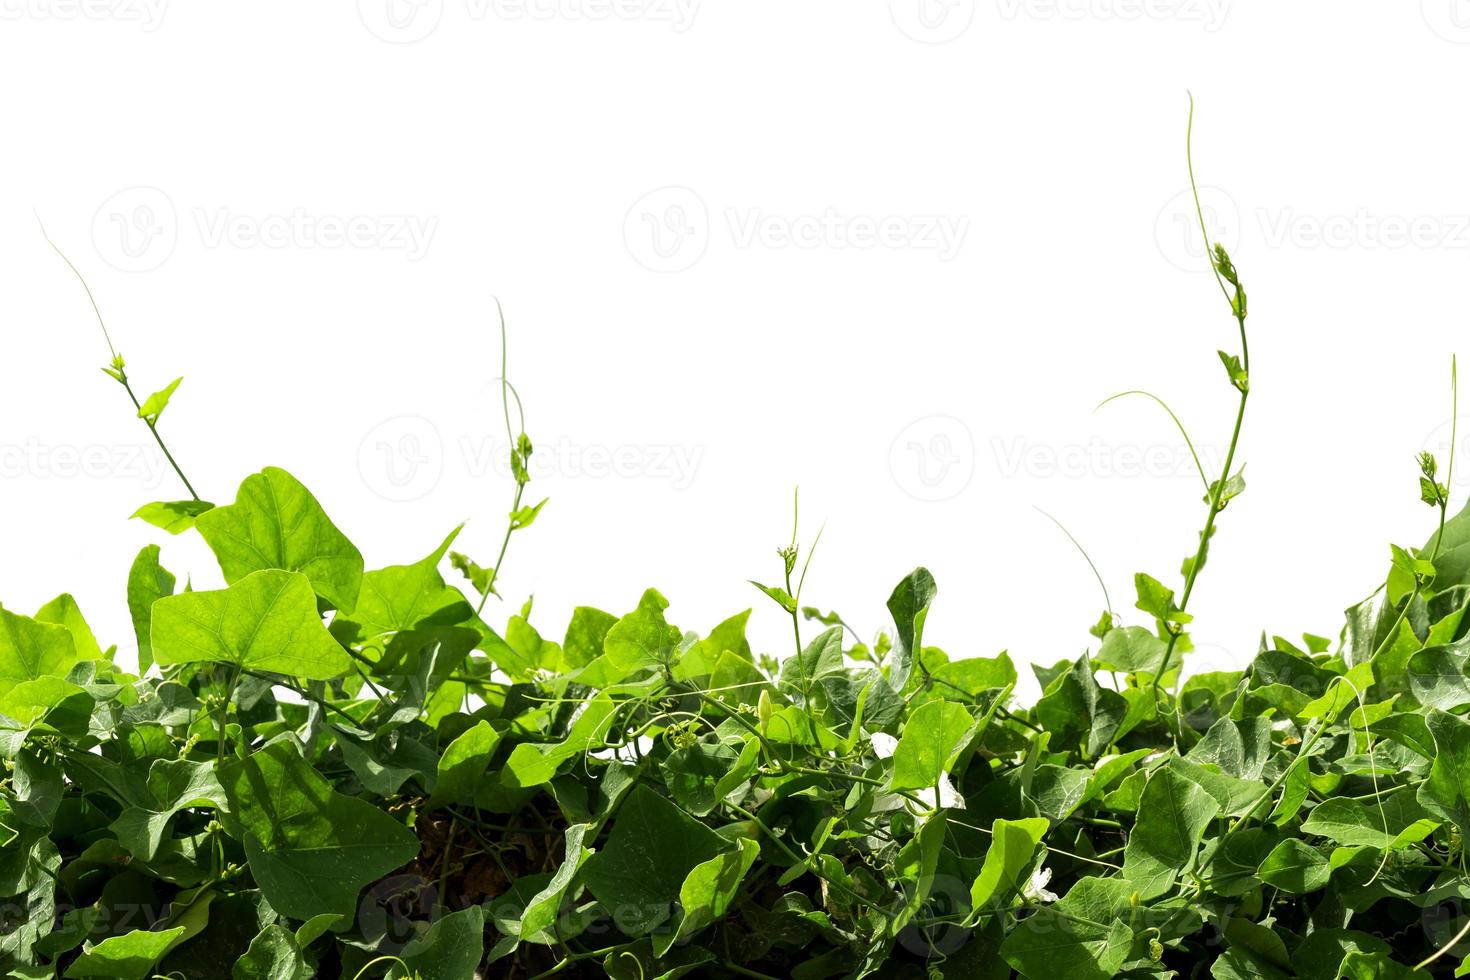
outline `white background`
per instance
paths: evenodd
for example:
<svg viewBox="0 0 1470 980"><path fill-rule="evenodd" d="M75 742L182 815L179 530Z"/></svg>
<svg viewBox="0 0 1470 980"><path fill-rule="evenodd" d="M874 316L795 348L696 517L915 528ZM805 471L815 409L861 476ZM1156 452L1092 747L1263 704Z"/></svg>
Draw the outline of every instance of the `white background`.
<svg viewBox="0 0 1470 980"><path fill-rule="evenodd" d="M216 4L137 0L0 0L0 269L0 602L23 612L72 590L103 640L133 653L123 588L133 554L162 539L165 563L203 588L221 581L203 545L125 519L143 501L181 497L118 387L97 371L107 353L80 288L42 240L32 209L88 276L142 394L186 376L160 428L203 495L225 503L242 477L269 463L297 474L376 566L417 559L466 518L461 547L491 562L511 491L498 405L495 295L509 314L512 368L540 454L530 493L552 497L539 522L514 540L502 584L510 606L535 593L540 626L557 638L575 603L626 612L646 585L666 592L673 622L701 631L750 604L758 647L785 654L790 624L744 580L777 580L794 484L801 485L803 541L827 522L804 597L875 631L892 583L922 562L941 584L927 638L951 652L1049 662L1081 652L1102 600L1085 562L1035 507L1055 513L1091 551L1120 611L1130 611L1135 570L1172 582L1204 516L1200 485L1164 413L1142 399L1093 410L1111 392L1142 386L1169 400L1217 467L1236 402L1214 352L1235 346L1233 324L1188 229L1184 136L1188 88L1199 100L1195 152L1212 224L1235 256L1252 298L1253 392L1242 449L1250 490L1226 512L1194 605L1198 641L1216 661L1244 662L1260 631L1338 633L1342 610L1380 582L1389 543L1422 544L1434 517L1417 499L1414 453L1448 445L1449 364L1466 322L1470 221L1463 100L1470 61L1470 4L1128 0L501 0Z"/></svg>

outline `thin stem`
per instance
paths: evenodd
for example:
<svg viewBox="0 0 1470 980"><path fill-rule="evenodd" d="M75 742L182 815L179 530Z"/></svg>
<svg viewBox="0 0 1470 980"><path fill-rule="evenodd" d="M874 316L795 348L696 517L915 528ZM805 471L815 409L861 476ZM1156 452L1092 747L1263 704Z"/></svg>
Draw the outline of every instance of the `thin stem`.
<svg viewBox="0 0 1470 980"><path fill-rule="evenodd" d="M1214 529L1215 523L1225 504L1221 499L1239 441L1249 390L1242 391L1233 429L1222 473L1211 493L1210 505L1205 525L1200 537L1200 544L1191 563L1178 608L1180 612L1186 611ZM1154 678L1153 687L1156 699L1162 677L1167 671L1180 633L1171 631L1171 636L1158 673Z"/></svg>
<svg viewBox="0 0 1470 980"><path fill-rule="evenodd" d="M49 236L38 214L37 219L44 239L68 267L80 283L89 301L111 355L111 370L116 372L112 376L122 384L137 411L141 413L142 407L128 380L119 355L113 343L96 299L85 278L74 264ZM201 499L175 459L157 430L155 420L143 419L163 454L190 494L193 500L197 501Z"/></svg>
<svg viewBox="0 0 1470 980"><path fill-rule="evenodd" d="M1247 314L1244 292L1233 272L1231 277L1237 291L1233 298L1226 284L1206 227L1192 160L1192 137L1194 101L1191 93L1186 142L1186 155L1192 194L1206 252L1206 258L1237 322L1241 346L1241 366L1246 380L1237 383L1240 397L1232 432L1222 470L1213 486L1207 485L1209 509L1196 552L1189 564L1178 610L1185 612L1203 566L1218 516L1229 501L1224 496L1239 442L1250 390L1249 377L1249 352L1245 324ZM1153 699L1158 702L1161 683L1171 664L1175 648L1182 630L1171 629L1166 651L1152 684ZM1177 745L1183 721L1176 718L1174 737Z"/></svg>
<svg viewBox="0 0 1470 980"><path fill-rule="evenodd" d="M507 331L503 308L497 296L496 303L500 329L501 349L501 380L503 418L510 451L514 460L517 450L517 441L512 428L508 404L513 389L508 380L508 350ZM507 552L511 536L516 528L514 516L508 520L496 560L489 570L485 589L476 608L477 617L482 613L490 595L495 594L495 583ZM510 514L513 515L520 510L525 486L518 473L515 473L516 489L514 493ZM519 394L515 392L522 432L524 432L524 412Z"/></svg>
<svg viewBox="0 0 1470 980"><path fill-rule="evenodd" d="M1445 944L1415 966L1415 970L1421 970L1436 960L1450 952L1456 944L1470 932L1470 917L1467 917L1466 924L1460 929L1458 933Z"/></svg>
<svg viewBox="0 0 1470 980"><path fill-rule="evenodd" d="M490 569L485 591L482 595L476 609L477 617L481 614L487 602L489 596L494 593L494 584L508 549L508 545L514 529L514 521L508 521L495 563ZM512 514L520 509L524 486L518 483L513 499L511 511Z"/></svg>
<svg viewBox="0 0 1470 980"><path fill-rule="evenodd" d="M795 645L795 651L798 657L802 652L802 645L800 627L799 608L792 610L791 617L793 626ZM791 595L791 578L789 570L785 576L785 580L787 595Z"/></svg>
<svg viewBox="0 0 1470 980"><path fill-rule="evenodd" d="M217 768L223 765L225 753L225 744L228 712L238 680L243 669L243 665L236 665L234 669L224 695L220 708L220 714L218 728L217 757Z"/></svg>
<svg viewBox="0 0 1470 980"><path fill-rule="evenodd" d="M1100 587L1105 599L1105 606L1110 616L1113 614L1113 608L1106 584L1097 567L1086 550L1069 530L1054 516L1040 507L1034 507L1037 511L1050 520L1069 540L1086 561Z"/></svg>
<svg viewBox="0 0 1470 980"><path fill-rule="evenodd" d="M1209 489L1209 481L1191 438L1183 424L1171 407L1160 397L1149 391L1140 389L1133 389L1113 394L1098 404L1097 409L1101 409L1114 401L1128 396L1139 395L1151 399L1163 409L1173 422L1183 438L1194 462L1197 473L1207 493Z"/></svg>
<svg viewBox="0 0 1470 980"><path fill-rule="evenodd" d="M1445 489L1452 492L1453 486L1452 479L1457 440L1458 400L1457 360L1452 354L1452 432L1446 472ZM1431 565L1437 557L1441 546L1447 515L1448 500L1443 497L1439 503L1440 516L1438 530L1435 536L1435 544L1430 559Z"/></svg>
<svg viewBox="0 0 1470 980"><path fill-rule="evenodd" d="M1231 302L1230 293L1211 255L1211 243L1200 206L1196 179L1192 159L1192 134L1195 105L1193 95L1189 92L1189 108L1186 138L1186 157L1190 182L1207 259L1210 263L1213 274L1227 302ZM1248 370L1248 353L1244 353L1242 365Z"/></svg>
<svg viewBox="0 0 1470 980"><path fill-rule="evenodd" d="M35 214L44 239L68 267L80 282L92 307L114 362L119 358L112 341L99 307L87 282L78 269L49 236L39 214Z"/></svg>
<svg viewBox="0 0 1470 980"><path fill-rule="evenodd" d="M168 448L158 431L156 422L144 418L145 423L168 462L183 483L194 501L200 501L201 499ZM141 404L130 386L125 373L120 371L122 375L121 382L136 409L141 412Z"/></svg>

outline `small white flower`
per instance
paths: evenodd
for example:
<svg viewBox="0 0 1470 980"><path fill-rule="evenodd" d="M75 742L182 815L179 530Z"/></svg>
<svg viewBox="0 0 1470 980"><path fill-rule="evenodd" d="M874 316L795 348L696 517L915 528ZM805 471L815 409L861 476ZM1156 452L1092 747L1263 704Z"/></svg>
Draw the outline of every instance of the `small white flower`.
<svg viewBox="0 0 1470 980"><path fill-rule="evenodd" d="M1052 877L1051 869L1043 867L1038 867L1022 890L1022 895L1027 901L1034 902L1048 903L1058 901L1058 896L1046 888Z"/></svg>
<svg viewBox="0 0 1470 980"><path fill-rule="evenodd" d="M898 741L894 736L878 731L870 736L871 745L875 756L881 759L890 758L894 754Z"/></svg>
<svg viewBox="0 0 1470 980"><path fill-rule="evenodd" d="M932 787L918 791L913 795L923 801L929 809L941 808L946 809L966 809L966 803L953 784L949 776L946 774L941 776L938 787L938 796L936 805L936 788Z"/></svg>

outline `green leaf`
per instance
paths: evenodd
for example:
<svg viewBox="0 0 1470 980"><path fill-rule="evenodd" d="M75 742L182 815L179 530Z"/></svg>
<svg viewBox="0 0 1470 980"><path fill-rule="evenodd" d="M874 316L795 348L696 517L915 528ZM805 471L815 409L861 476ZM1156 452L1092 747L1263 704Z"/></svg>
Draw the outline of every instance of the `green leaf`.
<svg viewBox="0 0 1470 980"><path fill-rule="evenodd" d="M1038 845L1049 826L1049 821L1041 818L1027 818L1018 820L997 819L992 822L990 840L980 872L970 889L972 911L981 911L1004 906L1021 885L1020 876L1031 864Z"/></svg>
<svg viewBox="0 0 1470 980"><path fill-rule="evenodd" d="M437 764L437 774L432 799L436 803L473 804L477 788L501 739L501 735L486 721L482 720L453 740L444 750Z"/></svg>
<svg viewBox="0 0 1470 980"><path fill-rule="evenodd" d="M1157 770L1148 778L1138 809L1138 820L1129 836L1125 852L1123 875L1136 884L1141 897L1147 899L1162 895L1171 887L1178 874L1192 865L1203 832L1219 811L1218 803L1202 788L1166 767Z"/></svg>
<svg viewBox="0 0 1470 980"><path fill-rule="evenodd" d="M419 839L398 820L365 801L338 793L286 742L275 742L223 767L219 776L232 812L244 835L243 843L252 876L271 906L281 914L304 920L328 912L354 917L358 895L364 886L411 860L419 851Z"/></svg>
<svg viewBox="0 0 1470 980"><path fill-rule="evenodd" d="M750 579L750 583L778 604L789 614L795 614L797 610L797 601L784 590L778 587L767 586Z"/></svg>
<svg viewBox="0 0 1470 980"><path fill-rule="evenodd" d="M1216 352L1227 372L1227 375L1233 386L1244 391L1248 386L1248 377L1242 366L1240 358L1236 355L1221 350Z"/></svg>
<svg viewBox="0 0 1470 980"><path fill-rule="evenodd" d="M1432 976L1426 971L1406 966L1394 961L1384 952L1370 953L1355 951L1348 954L1343 960L1339 969L1341 976L1350 980L1422 980L1428 980Z"/></svg>
<svg viewBox="0 0 1470 980"><path fill-rule="evenodd" d="M711 924L723 917L736 897L739 887L760 853L760 846L754 841L742 838L736 841L736 850L725 852L695 866L686 877L679 891L680 910L677 927L654 936L654 950L660 956L666 955L670 948L696 935Z"/></svg>
<svg viewBox="0 0 1470 980"><path fill-rule="evenodd" d="M140 551L130 570L127 585L127 601L138 646L138 671L144 675L153 662L151 638L152 604L159 599L173 594L177 579L160 565L160 548L156 545L148 545Z"/></svg>
<svg viewBox="0 0 1470 980"><path fill-rule="evenodd" d="M1331 871L1328 859L1318 850L1295 838L1282 841L1263 861L1258 872L1261 880L1291 894L1304 894L1326 887Z"/></svg>
<svg viewBox="0 0 1470 980"><path fill-rule="evenodd" d="M842 627L832 627L811 641L801 653L788 659L783 663L780 676L781 687L804 697L809 697L813 689L823 678L842 673L844 668L844 659L842 645L843 631Z"/></svg>
<svg viewBox="0 0 1470 980"><path fill-rule="evenodd" d="M80 659L71 631L63 626L44 623L0 609L0 712L26 724L34 723L67 698L80 693L78 688L63 679Z"/></svg>
<svg viewBox="0 0 1470 980"><path fill-rule="evenodd" d="M1128 714L1128 703L1122 695L1099 686L1096 682L1093 666L1084 654L1071 668L1053 680L1035 707L1036 716L1045 728L1070 741L1083 740L1086 755L1092 757L1107 751L1118 734Z"/></svg>
<svg viewBox="0 0 1470 980"><path fill-rule="evenodd" d="M1461 647L1430 647L1419 651L1408 658L1405 667L1410 693L1422 705L1448 711L1470 704L1470 677L1467 673L1467 654Z"/></svg>
<svg viewBox="0 0 1470 980"><path fill-rule="evenodd" d="M1418 553L1426 556L1433 555L1433 564L1436 570L1434 585L1435 591L1443 591L1453 586L1470 584L1470 502L1445 523L1442 532L1437 528Z"/></svg>
<svg viewBox="0 0 1470 980"><path fill-rule="evenodd" d="M609 980L676 980L688 976L700 976L700 968L717 960L709 950L693 945L673 949L663 956L656 956L650 939L645 938L634 943L619 947L603 958L601 965Z"/></svg>
<svg viewBox="0 0 1470 980"><path fill-rule="evenodd" d="M172 396L184 379L180 377L174 380L164 388L149 395L137 411L137 417L146 421L151 425L155 424L168 405Z"/></svg>
<svg viewBox="0 0 1470 980"><path fill-rule="evenodd" d="M579 682L594 687L604 688L618 684L639 672L669 661L681 639L680 631L666 622L664 612L669 603L657 590L649 589L642 595L637 609L622 618L608 630L603 643L604 653L586 667L578 678Z"/></svg>
<svg viewBox="0 0 1470 980"><path fill-rule="evenodd" d="M1245 491L1246 485L1242 469L1222 482L1218 480L1210 482L1209 489L1203 499L1205 503L1211 503L1222 509L1232 500Z"/></svg>
<svg viewBox="0 0 1470 980"><path fill-rule="evenodd" d="M1327 928L1314 931L1297 946L1292 955L1293 968L1303 980L1337 980L1342 974L1343 961L1352 953L1387 954L1391 952L1389 945L1375 936L1352 930Z"/></svg>
<svg viewBox="0 0 1470 980"><path fill-rule="evenodd" d="M321 680L336 678L351 669L351 659L323 625L311 584L303 574L279 570L253 572L225 590L186 593L159 599L152 607L151 641L155 660L162 665L202 662L229 663L242 668Z"/></svg>
<svg viewBox="0 0 1470 980"><path fill-rule="evenodd" d="M519 530L530 526L539 514L544 505L548 502L549 498L545 498L533 506L524 506L510 513L509 518L511 530Z"/></svg>
<svg viewBox="0 0 1470 980"><path fill-rule="evenodd" d="M1104 638L1095 660L1096 666L1100 669L1131 673L1157 674L1168 646L1150 631L1141 627L1124 627L1111 629Z"/></svg>
<svg viewBox="0 0 1470 980"><path fill-rule="evenodd" d="M669 919L684 882L695 867L714 858L726 847L723 839L663 797L641 785L634 788L620 810L608 840L601 851L589 858L583 869L583 879L589 891L610 911L624 932L633 937L646 935Z"/></svg>
<svg viewBox="0 0 1470 980"><path fill-rule="evenodd" d="M1421 816L1423 811L1402 795L1396 795L1378 806L1371 806L1346 797L1331 797L1316 806L1302 825L1302 832L1326 837L1344 845L1373 847L1382 850L1400 850L1413 845L1433 832L1439 824Z"/></svg>
<svg viewBox="0 0 1470 980"><path fill-rule="evenodd" d="M1178 608L1175 602L1174 592L1147 574L1137 573L1135 577L1135 587L1137 595L1136 607L1165 623L1185 624L1193 618Z"/></svg>
<svg viewBox="0 0 1470 980"><path fill-rule="evenodd" d="M314 974L308 965L297 941L290 930L278 924L271 924L255 936L244 955L235 964L232 975L235 980L311 980Z"/></svg>
<svg viewBox="0 0 1470 980"><path fill-rule="evenodd" d="M933 676L942 693L944 688L958 691L972 698L990 690L998 690L1014 686L1017 681L1017 671L1009 655L1004 652L993 658L967 658L942 665L933 671Z"/></svg>
<svg viewBox="0 0 1470 980"><path fill-rule="evenodd" d="M104 654L90 627L83 616L74 598L69 594L62 594L44 605L36 614L35 621L63 626L71 633L76 651L80 660L96 660L104 658Z"/></svg>
<svg viewBox="0 0 1470 980"><path fill-rule="evenodd" d="M1470 836L1470 724L1458 717L1434 708L1428 715L1428 727L1433 736L1436 752L1428 777L1417 791L1417 800L1429 813L1454 824L1463 836Z"/></svg>
<svg viewBox="0 0 1470 980"><path fill-rule="evenodd" d="M601 748L616 717L617 703L605 694L600 694L589 701L568 732L566 739L558 743L544 744L522 743L514 747L502 770L502 780L507 787L528 788L542 785L550 781L563 763L580 754Z"/></svg>
<svg viewBox="0 0 1470 980"><path fill-rule="evenodd" d="M922 908L932 893L935 883L935 874L948 831L947 820L931 815L914 835L899 851L893 861L893 874L902 888L904 896L904 907L887 923L887 933L897 935ZM829 861L822 866L831 867Z"/></svg>
<svg viewBox="0 0 1470 980"><path fill-rule="evenodd" d="M214 508L212 503L199 500L187 500L186 501L154 502L145 504L132 514L132 518L140 519L173 535L177 535L194 527L198 517Z"/></svg>
<svg viewBox="0 0 1470 980"><path fill-rule="evenodd" d="M594 852L588 845L588 833L595 835L596 829L592 824L576 823L566 828L562 862L547 884L528 901L519 923L519 937L530 940L551 927L557 918L564 896L580 868Z"/></svg>
<svg viewBox="0 0 1470 980"><path fill-rule="evenodd" d="M1134 885L1125 879L1083 878L1054 906L1039 908L1033 915L1017 921L1001 947L1001 956L1023 977L1033 980L1113 980L1129 957L1134 936L1126 921L1131 918L1130 900Z"/></svg>
<svg viewBox="0 0 1470 980"><path fill-rule="evenodd" d="M395 980L476 980L476 970L484 956L485 912L479 905L446 915L434 922L425 933L409 942L398 955L403 964L394 964L386 976Z"/></svg>
<svg viewBox="0 0 1470 980"><path fill-rule="evenodd" d="M157 805L153 807L128 806L113 822L111 828L120 843L137 860L149 862L155 858L172 818L182 810L193 807L219 808L225 799L223 790L216 777L213 764L180 759L157 759L149 769L147 785Z"/></svg>
<svg viewBox="0 0 1470 980"><path fill-rule="evenodd" d="M721 743L698 742L693 745L673 751L659 765L672 797L686 810L697 817L707 815L724 799L716 793L719 785L738 763L738 755L734 748Z"/></svg>
<svg viewBox="0 0 1470 980"><path fill-rule="evenodd" d="M889 682L895 691L903 690L921 649L923 629L930 606L937 592L937 586L933 577L927 569L919 567L899 582L888 599L887 606L894 620L897 632L889 664Z"/></svg>
<svg viewBox="0 0 1470 980"><path fill-rule="evenodd" d="M461 525L454 529L434 551L418 562L369 571L363 575L360 593L348 625L344 624L341 631L365 640L423 626L455 625L471 618L473 611L460 591L446 585L437 567L462 529Z"/></svg>
<svg viewBox="0 0 1470 980"><path fill-rule="evenodd" d="M137 930L108 938L84 951L80 957L68 967L65 976L69 978L103 977L112 980L143 980L150 976L153 966L185 931L183 926L161 931Z"/></svg>
<svg viewBox="0 0 1470 980"><path fill-rule="evenodd" d="M365 564L359 551L337 528L308 489L283 469L268 467L241 482L235 503L210 509L196 519L196 527L213 552L229 585L259 570L272 569L300 572L310 580L315 591L343 613L352 614L361 587Z"/></svg>
<svg viewBox="0 0 1470 980"><path fill-rule="evenodd" d="M619 621L616 616L591 607L579 606L574 609L564 637L562 647L564 660L568 668L573 669L585 666L602 654L605 639L609 630Z"/></svg>
<svg viewBox="0 0 1470 980"><path fill-rule="evenodd" d="M973 715L956 702L935 700L923 703L910 715L893 755L893 772L888 788L893 791L921 789L932 789L955 762L976 732L978 725Z"/></svg>

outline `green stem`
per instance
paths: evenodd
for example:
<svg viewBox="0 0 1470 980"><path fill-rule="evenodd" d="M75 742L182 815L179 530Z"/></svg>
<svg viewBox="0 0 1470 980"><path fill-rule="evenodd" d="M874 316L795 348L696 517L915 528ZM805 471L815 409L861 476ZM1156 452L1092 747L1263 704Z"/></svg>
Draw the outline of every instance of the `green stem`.
<svg viewBox="0 0 1470 980"><path fill-rule="evenodd" d="M508 520L506 528L495 563L490 569L485 591L482 594L476 609L477 617L481 614L487 602L489 596L494 593L495 582L508 549L508 545L515 527L513 521ZM513 515L520 508L525 485L518 482L510 511Z"/></svg>
<svg viewBox="0 0 1470 980"><path fill-rule="evenodd" d="M111 375L122 384L137 411L141 413L141 404L132 389L122 366L122 362L113 343L96 299L83 275L60 248L49 237L42 223L41 230L44 239L67 266L80 283L89 301L111 355L113 368L117 373ZM156 422L144 419L165 457L194 500L199 501L199 496L162 439L156 428Z"/></svg>
<svg viewBox="0 0 1470 980"><path fill-rule="evenodd" d="M236 664L227 687L221 704L218 728L217 761L217 769L223 765L225 752L227 720L229 707L243 667Z"/></svg>
<svg viewBox="0 0 1470 980"><path fill-rule="evenodd" d="M144 419L146 425L170 465L178 477L184 484L192 499L197 501L201 499L191 483L177 462L158 431L156 422ZM124 373L120 380L135 408L141 413L142 407Z"/></svg>
<svg viewBox="0 0 1470 980"><path fill-rule="evenodd" d="M1241 347L1241 366L1245 380L1237 385L1240 397L1233 428L1222 471L1209 494L1209 510L1196 552L1190 564L1178 609L1185 612L1206 556L1217 518L1228 501L1222 499L1238 446L1250 390L1249 375L1249 349L1245 324L1247 313L1243 289L1234 278L1236 292L1233 298L1215 256L1205 222L1192 160L1192 137L1194 102L1191 94L1186 143L1186 154L1190 183L1203 243L1212 272L1237 322ZM1163 660L1152 684L1153 700L1158 703L1161 683L1171 663L1180 632L1172 630ZM1182 731L1182 718L1177 718L1178 704L1176 698L1175 707L1176 716L1173 733L1176 748Z"/></svg>
<svg viewBox="0 0 1470 980"><path fill-rule="evenodd" d="M517 441L512 429L509 413L509 400L511 388L508 378L508 347L506 326L503 309L497 297L496 302L499 320L501 343L501 377L503 418L510 451L513 459L517 451ZM476 608L476 616L480 615L494 590L495 582L506 554L511 536L515 529L514 518L507 520L506 528L495 563L490 569L485 589ZM516 479L517 484L510 513L514 514L520 509L525 485L517 474ZM523 407L520 413L520 428L524 433L525 423ZM522 408L518 392L516 396L518 408Z"/></svg>
<svg viewBox="0 0 1470 980"><path fill-rule="evenodd" d="M1198 548L1191 563L1177 611L1186 612L1219 515L1226 505L1221 499L1239 442L1249 392L1248 388L1241 392L1239 403L1223 470L1211 493L1209 510ZM1163 660L1153 682L1154 697L1157 702L1161 682L1169 667L1180 633L1172 631ZM1244 335L1242 318L1242 340Z"/></svg>

